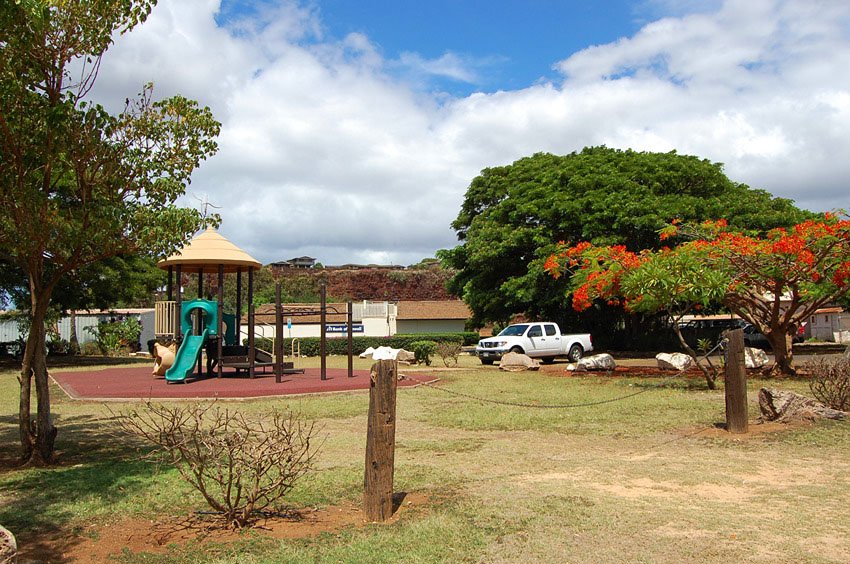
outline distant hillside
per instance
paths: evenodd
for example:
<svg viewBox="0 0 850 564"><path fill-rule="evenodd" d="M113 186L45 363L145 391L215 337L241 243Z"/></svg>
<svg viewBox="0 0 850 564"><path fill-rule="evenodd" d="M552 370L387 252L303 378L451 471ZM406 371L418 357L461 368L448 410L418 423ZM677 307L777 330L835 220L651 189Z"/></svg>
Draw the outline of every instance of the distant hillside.
<svg viewBox="0 0 850 564"><path fill-rule="evenodd" d="M397 301L450 300L457 299L446 290L446 284L453 275L452 271L439 268L411 269L365 268L348 269L341 268L319 268L315 269L288 269L283 271L284 294L288 288L302 290L290 292L293 298L302 294L307 301L314 301L318 293L319 280L323 277L327 280L327 294L334 299L359 301L364 300L387 301Z"/></svg>

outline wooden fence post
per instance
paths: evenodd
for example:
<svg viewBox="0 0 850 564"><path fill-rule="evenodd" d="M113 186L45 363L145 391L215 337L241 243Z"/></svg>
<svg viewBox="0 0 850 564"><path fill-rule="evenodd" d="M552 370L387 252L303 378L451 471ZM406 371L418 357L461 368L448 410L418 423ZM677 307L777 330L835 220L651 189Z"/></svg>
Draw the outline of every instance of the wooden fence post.
<svg viewBox="0 0 850 564"><path fill-rule="evenodd" d="M739 434L748 432L748 415L746 370L745 365L743 332L741 328L728 332L728 343L726 353L725 380L726 426L729 432Z"/></svg>
<svg viewBox="0 0 850 564"><path fill-rule="evenodd" d="M282 300L281 296L282 290L282 283L278 280L275 284L275 334L274 349L275 361L274 370L276 383L282 383L283 367L283 353L284 349L283 342L283 321Z"/></svg>
<svg viewBox="0 0 850 564"><path fill-rule="evenodd" d="M372 365L368 421L364 486L364 511L369 521L385 521L391 517L393 508L393 485L397 381L398 369L397 362L392 360L381 360Z"/></svg>

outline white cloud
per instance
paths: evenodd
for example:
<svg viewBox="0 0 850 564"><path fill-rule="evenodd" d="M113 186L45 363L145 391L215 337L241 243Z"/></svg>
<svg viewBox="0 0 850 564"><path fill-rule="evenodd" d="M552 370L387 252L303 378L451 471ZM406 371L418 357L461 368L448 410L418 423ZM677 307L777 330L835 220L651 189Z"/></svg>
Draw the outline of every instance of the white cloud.
<svg viewBox="0 0 850 564"><path fill-rule="evenodd" d="M430 75L447 78L468 83L475 83L478 79L476 74L462 58L454 53L448 52L435 59L426 59L417 53L409 52L403 52L399 58L398 64L415 74Z"/></svg>
<svg viewBox="0 0 850 564"><path fill-rule="evenodd" d="M216 0L162 0L146 23L118 41L105 60L95 96L119 103L153 79L160 95L181 93L210 106L223 123L219 153L200 168L190 189L222 207L223 233L264 262L308 254L327 264L351 262L412 263L456 242L450 227L470 180L484 167L501 165L542 150L561 154L597 144L642 150L676 150L725 163L729 176L818 210L849 206L846 187L850 172L850 74L850 5L827 1L728 1L717 9L655 20L631 37L569 55L555 65L564 75L562 84L540 83L522 89L450 98L416 89L416 81L392 78L400 65L466 82L478 80L481 67L450 53L431 61L411 52L398 61L386 61L368 37L358 33L339 39L325 37L317 13L294 2L264 3L249 19L230 19L220 27Z"/></svg>

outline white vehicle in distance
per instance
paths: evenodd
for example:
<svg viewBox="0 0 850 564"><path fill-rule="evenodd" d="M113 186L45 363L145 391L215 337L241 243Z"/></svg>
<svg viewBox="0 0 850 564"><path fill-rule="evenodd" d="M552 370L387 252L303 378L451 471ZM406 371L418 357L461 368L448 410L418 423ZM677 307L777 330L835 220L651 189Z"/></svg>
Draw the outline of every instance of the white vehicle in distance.
<svg viewBox="0 0 850 564"><path fill-rule="evenodd" d="M530 357L539 359L545 363L550 363L559 357L565 357L574 362L582 358L584 354L593 350L591 334L562 334L557 324L552 322L535 322L514 324L507 327L496 336L480 340L476 348L476 353L483 364L488 365L492 364L508 352L515 352L525 354Z"/></svg>

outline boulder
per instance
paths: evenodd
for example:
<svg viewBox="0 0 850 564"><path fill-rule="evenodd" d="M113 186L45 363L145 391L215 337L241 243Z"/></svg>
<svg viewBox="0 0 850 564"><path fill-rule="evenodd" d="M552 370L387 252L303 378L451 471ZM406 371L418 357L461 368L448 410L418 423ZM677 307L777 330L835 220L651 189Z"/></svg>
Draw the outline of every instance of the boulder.
<svg viewBox="0 0 850 564"><path fill-rule="evenodd" d="M848 413L829 408L813 399L792 392L766 388L761 388L759 392L759 407L762 414L762 419L766 421L773 421L786 423L795 420L812 420L822 418L838 420L847 419Z"/></svg>
<svg viewBox="0 0 850 564"><path fill-rule="evenodd" d="M745 367L748 369L755 369L762 368L768 364L769 360L766 352L760 349L748 347L744 347L744 351Z"/></svg>
<svg viewBox="0 0 850 564"><path fill-rule="evenodd" d="M524 354L509 352L502 356L499 366L500 370L513 371L511 372L530 370L538 370L540 365L537 361Z"/></svg>
<svg viewBox="0 0 850 564"><path fill-rule="evenodd" d="M370 347L358 356L361 358L366 358L371 356L373 360L396 360L400 362L405 362L409 363L415 361L415 354L403 349L395 349L385 346L376 348Z"/></svg>
<svg viewBox="0 0 850 564"><path fill-rule="evenodd" d="M689 355L682 353L660 353L655 356L659 368L666 370L686 370L693 365L693 360Z"/></svg>
<svg viewBox="0 0 850 564"><path fill-rule="evenodd" d="M566 368L567 371L575 371L580 372L596 370L604 370L608 371L616 369L616 363L611 354L603 353L583 358L576 362L568 364Z"/></svg>

